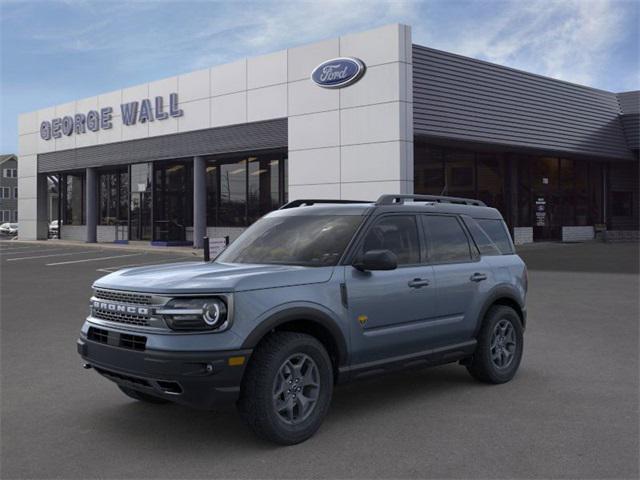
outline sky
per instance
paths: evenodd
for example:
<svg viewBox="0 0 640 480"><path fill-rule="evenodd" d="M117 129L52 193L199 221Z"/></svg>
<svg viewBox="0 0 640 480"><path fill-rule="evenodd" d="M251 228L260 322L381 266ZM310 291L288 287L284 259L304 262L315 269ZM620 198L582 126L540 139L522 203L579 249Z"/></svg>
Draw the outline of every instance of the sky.
<svg viewBox="0 0 640 480"><path fill-rule="evenodd" d="M17 120L18 114L235 60L396 22L412 25L414 43L452 52L572 82L617 92L640 89L640 0L474 0L389 1L367 0L264 1L256 2L200 0L169 1L165 0L0 0L0 153L17 153Z"/></svg>

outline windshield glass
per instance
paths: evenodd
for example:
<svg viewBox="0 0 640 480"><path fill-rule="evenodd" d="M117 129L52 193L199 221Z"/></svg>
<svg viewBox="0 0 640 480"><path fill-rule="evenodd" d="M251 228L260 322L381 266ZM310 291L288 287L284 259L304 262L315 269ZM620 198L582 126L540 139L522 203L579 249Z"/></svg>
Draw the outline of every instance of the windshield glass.
<svg viewBox="0 0 640 480"><path fill-rule="evenodd" d="M310 215L308 216L290 216L268 217L259 220L248 229L232 244L216 258L216 262L227 263L277 264L309 266L332 266L336 265L353 235L364 217L357 215Z"/></svg>

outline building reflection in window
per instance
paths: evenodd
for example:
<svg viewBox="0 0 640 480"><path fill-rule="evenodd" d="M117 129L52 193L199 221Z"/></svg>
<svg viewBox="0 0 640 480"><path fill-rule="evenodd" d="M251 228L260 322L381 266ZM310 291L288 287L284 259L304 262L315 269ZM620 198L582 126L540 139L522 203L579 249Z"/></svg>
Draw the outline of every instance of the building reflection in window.
<svg viewBox="0 0 640 480"><path fill-rule="evenodd" d="M85 201L85 178L83 174L73 174L69 173L61 176L62 180L62 193L63 197L62 202L63 207L62 212L64 225L85 225L84 205Z"/></svg>
<svg viewBox="0 0 640 480"><path fill-rule="evenodd" d="M286 155L283 151L231 158L218 158L210 159L206 168L207 176L207 222L208 226L233 227L243 227L249 225L263 215L277 208L285 202L284 181L286 169Z"/></svg>

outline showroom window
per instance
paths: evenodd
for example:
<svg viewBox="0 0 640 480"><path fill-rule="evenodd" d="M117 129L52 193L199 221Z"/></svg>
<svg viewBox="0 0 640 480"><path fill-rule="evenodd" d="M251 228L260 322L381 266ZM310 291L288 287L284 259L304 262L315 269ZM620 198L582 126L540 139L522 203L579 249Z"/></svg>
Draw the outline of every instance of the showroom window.
<svg viewBox="0 0 640 480"><path fill-rule="evenodd" d="M468 198L476 198L497 209L507 218L504 184L505 172L505 164L502 154L496 153L479 153L448 148L433 146L419 142L415 146L414 190L416 194L444 195Z"/></svg>
<svg viewBox="0 0 640 480"><path fill-rule="evenodd" d="M63 224L68 225L85 225L85 219L84 205L85 201L85 177L81 174L64 174L62 177L62 190L63 198L62 202Z"/></svg>
<svg viewBox="0 0 640 480"><path fill-rule="evenodd" d="M222 227L246 227L265 214L281 206L286 200L285 180L287 155L283 152L274 152L231 158L221 158L209 159L207 167L207 225Z"/></svg>
<svg viewBox="0 0 640 480"><path fill-rule="evenodd" d="M100 173L98 181L99 193L99 225L116 225L128 222L128 172L124 170L108 172Z"/></svg>

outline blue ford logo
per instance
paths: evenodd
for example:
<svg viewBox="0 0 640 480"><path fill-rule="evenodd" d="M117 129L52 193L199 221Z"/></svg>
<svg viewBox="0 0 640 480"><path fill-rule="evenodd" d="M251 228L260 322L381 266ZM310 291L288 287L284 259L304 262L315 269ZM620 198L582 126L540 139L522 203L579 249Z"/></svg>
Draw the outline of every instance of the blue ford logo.
<svg viewBox="0 0 640 480"><path fill-rule="evenodd" d="M357 58L345 57L340 57L324 62L316 67L311 74L312 81L318 85L325 88L339 88L347 86L354 83L360 79L365 71L365 66L363 62Z"/></svg>

